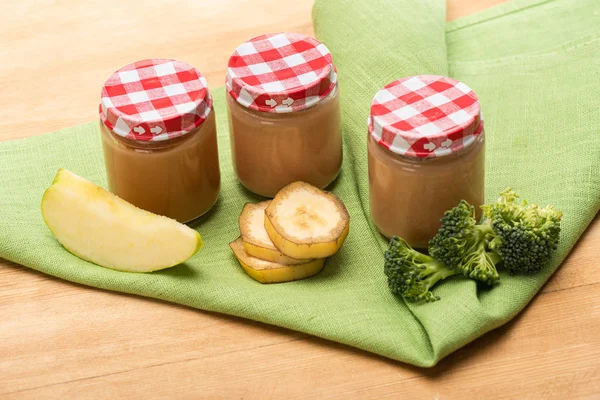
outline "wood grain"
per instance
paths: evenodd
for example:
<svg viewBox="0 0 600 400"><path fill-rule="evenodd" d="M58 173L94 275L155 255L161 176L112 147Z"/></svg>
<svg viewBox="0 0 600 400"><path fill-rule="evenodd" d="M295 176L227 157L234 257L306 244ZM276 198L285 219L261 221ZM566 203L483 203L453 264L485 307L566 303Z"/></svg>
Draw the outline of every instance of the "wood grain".
<svg viewBox="0 0 600 400"><path fill-rule="evenodd" d="M148 299L89 288L56 279L0 259L0 399L87 398L258 398L468 398L529 399L597 398L600 393L600 341L597 331L600 320L600 276L595 269L599 261L600 221L597 217L565 262L532 303L516 319L446 358L434 369L422 369L401 364L345 346L279 328ZM99 3L70 1L29 1L0 3L0 15L9 16L0 27L0 110L0 141L36 135L95 119L98 91L104 79L118 66L148 56L148 43L152 44L152 56L178 58L195 65L205 73L211 87L222 86L227 58L238 43L254 35L270 31L289 30L312 34L310 12L313 0L206 0L195 2L105 0ZM498 3L504 0L449 0L447 18L452 19Z"/></svg>

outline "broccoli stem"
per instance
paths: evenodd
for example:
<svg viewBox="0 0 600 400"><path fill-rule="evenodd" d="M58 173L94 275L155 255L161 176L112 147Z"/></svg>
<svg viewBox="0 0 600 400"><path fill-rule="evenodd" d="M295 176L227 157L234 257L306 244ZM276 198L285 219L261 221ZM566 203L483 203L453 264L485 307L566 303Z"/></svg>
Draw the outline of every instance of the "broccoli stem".
<svg viewBox="0 0 600 400"><path fill-rule="evenodd" d="M441 263L439 266L435 265L436 266L429 266L426 272L435 271L429 275L426 279L427 283L426 284L427 291L432 287L438 282L447 278L454 275L461 273L460 271L452 270L444 267Z"/></svg>
<svg viewBox="0 0 600 400"><path fill-rule="evenodd" d="M502 257L496 253L494 252L488 252L486 253L489 258L494 264L494 265L498 265L501 261L502 263Z"/></svg>
<svg viewBox="0 0 600 400"><path fill-rule="evenodd" d="M481 222L483 223L474 226L475 230L481 235L477 237L480 240L485 239L486 236L490 235L495 236L491 223L491 221L487 219L486 219Z"/></svg>
<svg viewBox="0 0 600 400"><path fill-rule="evenodd" d="M486 239L494 234L491 226L486 220L482 224L473 226L472 240L471 245L467 252L465 257L459 263L455 268L463 273L467 277L485 282L489 285L493 285L500 279L495 265L502 259L494 253L487 252Z"/></svg>

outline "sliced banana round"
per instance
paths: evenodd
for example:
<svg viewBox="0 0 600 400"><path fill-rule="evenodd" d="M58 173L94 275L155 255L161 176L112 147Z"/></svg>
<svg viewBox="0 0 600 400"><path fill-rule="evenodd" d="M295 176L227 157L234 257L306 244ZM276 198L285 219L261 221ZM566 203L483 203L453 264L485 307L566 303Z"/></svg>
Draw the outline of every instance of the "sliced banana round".
<svg viewBox="0 0 600 400"><path fill-rule="evenodd" d="M305 263L307 260L300 260L289 257L283 254L274 246L265 229L265 210L271 201L267 200L259 203L246 203L239 217L239 228L245 251L249 255L264 260L270 261L281 264L294 264Z"/></svg>
<svg viewBox="0 0 600 400"><path fill-rule="evenodd" d="M245 251L242 239L239 238L229 244L240 264L247 274L256 281L263 283L279 283L302 279L312 276L320 272L323 268L325 263L325 259L306 260L302 263L293 265L281 264L263 260L248 255Z"/></svg>
<svg viewBox="0 0 600 400"><path fill-rule="evenodd" d="M294 182L283 188L274 198L265 210L265 228L272 242L279 251L289 257L300 259L322 258L330 256L339 250L348 234L350 217L346 207L340 199L332 193L321 190L304 182Z"/></svg>

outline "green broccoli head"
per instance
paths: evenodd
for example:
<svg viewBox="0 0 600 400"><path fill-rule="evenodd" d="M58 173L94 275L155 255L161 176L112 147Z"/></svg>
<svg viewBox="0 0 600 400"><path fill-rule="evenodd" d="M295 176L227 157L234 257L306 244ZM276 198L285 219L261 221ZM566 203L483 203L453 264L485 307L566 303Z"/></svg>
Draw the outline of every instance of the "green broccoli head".
<svg viewBox="0 0 600 400"><path fill-rule="evenodd" d="M430 290L436 283L453 275L461 273L470 278L492 285L499 281L499 277L496 266L502 264L512 273L524 273L541 269L549 260L558 243L562 213L551 206L542 207L519 200L518 195L509 188L503 191L495 203L482 206L484 217L481 223L476 223L474 208L464 200L451 210L446 211L441 221L441 226L437 234L429 243L429 255L423 254L415 250L401 238L393 237L385 254L384 272L388 278L388 283L392 292L402 295L407 301L433 301L440 300Z"/></svg>
<svg viewBox="0 0 600 400"><path fill-rule="evenodd" d="M427 255L421 253L413 249L407 242L400 238L395 236L390 241L389 247L384 254L385 263L384 266L384 271L388 279L388 284L392 292L401 295L408 301L424 301L429 302L439 300L439 297L434 295L430 290L437 282L458 273L458 272L445 267L442 263Z"/></svg>
<svg viewBox="0 0 600 400"><path fill-rule="evenodd" d="M560 231L560 222L562 218L562 213L551 206L541 207L535 204L529 204L525 201L518 202L519 196L509 188L503 191L496 202L482 207L485 218L491 226L495 237L488 244L489 250L499 255L502 259L505 267L512 273L523 273L540 270L549 260L553 251L557 248Z"/></svg>
<svg viewBox="0 0 600 400"><path fill-rule="evenodd" d="M488 224L477 224L475 218L475 211L473 206L463 200L451 210L446 211L441 221L441 226L437 234L429 243L429 252L431 256L445 264L449 268L461 272L466 276L492 285L499 281L499 275L495 265L500 259L487 251L486 242L493 234L492 227Z"/></svg>
<svg viewBox="0 0 600 400"><path fill-rule="evenodd" d="M450 268L461 272L466 276L493 285L500 279L496 268L501 262L511 273L537 271L547 263L558 244L562 214L551 206L543 208L536 205L518 201L519 196L509 188L503 191L495 203L482 206L484 217L481 223L477 224L474 217L474 207L463 200L458 206L446 212L441 221L441 226L437 235L429 242L429 253Z"/></svg>
<svg viewBox="0 0 600 400"><path fill-rule="evenodd" d="M429 253L436 259L441 261L446 265L453 268L460 264L465 254L473 245L473 232L475 228L474 208L462 199L459 205L450 210L446 211L441 221L441 225L436 236L430 241L429 248Z"/></svg>

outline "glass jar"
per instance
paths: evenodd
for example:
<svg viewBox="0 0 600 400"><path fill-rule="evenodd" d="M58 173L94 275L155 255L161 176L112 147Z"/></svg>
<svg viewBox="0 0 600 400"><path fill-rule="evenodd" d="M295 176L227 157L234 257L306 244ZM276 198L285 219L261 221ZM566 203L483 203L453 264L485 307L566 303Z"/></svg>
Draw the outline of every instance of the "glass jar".
<svg viewBox="0 0 600 400"><path fill-rule="evenodd" d="M215 117L211 98L204 78L199 71L185 63L166 59L154 59L137 62L122 68L109 77L103 88L100 110L100 126L109 190L137 207L184 222L190 221L206 213L216 202L220 188L220 175Z"/></svg>
<svg viewBox="0 0 600 400"><path fill-rule="evenodd" d="M279 33L259 36L239 46L230 59L227 76L227 99L232 157L235 172L241 184L254 193L271 198L284 186L295 181L303 181L323 189L334 181L340 171L342 160L342 144L341 121L337 75L327 48L315 39L303 35L291 33Z"/></svg>
<svg viewBox="0 0 600 400"><path fill-rule="evenodd" d="M393 82L377 93L373 101L369 120L368 155L370 209L372 222L385 237L400 236L415 248L427 248L429 240L437 233L444 212L454 207L463 199L474 205L479 219L481 212L480 208L484 200L485 141L479 102L474 92L464 84L446 77L424 75L405 78Z"/></svg>

